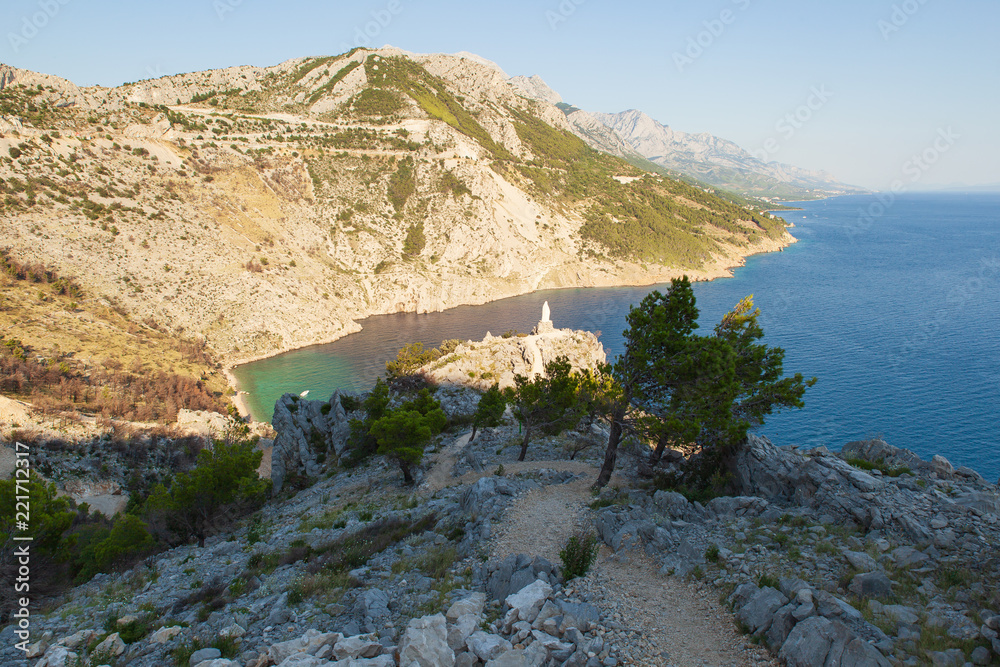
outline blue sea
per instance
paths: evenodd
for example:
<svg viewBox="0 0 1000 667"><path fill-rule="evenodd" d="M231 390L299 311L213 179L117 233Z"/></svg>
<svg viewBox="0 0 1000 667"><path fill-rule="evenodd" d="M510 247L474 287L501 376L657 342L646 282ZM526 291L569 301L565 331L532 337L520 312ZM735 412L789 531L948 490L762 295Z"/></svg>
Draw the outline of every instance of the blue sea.
<svg viewBox="0 0 1000 667"><path fill-rule="evenodd" d="M896 446L910 448L925 458L941 453L955 465L969 465L993 482L1000 472L1000 194L905 194L892 199L878 195L852 196L795 204L804 210L782 212L798 242L781 252L752 257L732 278L695 284L703 332L707 334L722 315L743 297L753 293L769 343L786 349L785 372L818 377L819 382L805 394L806 408L773 415L760 431L779 445L826 446L836 450L851 440L879 437ZM627 310L658 285L649 287L552 290L433 314L376 316L363 321L364 331L328 345L310 347L234 369L241 389L248 391L251 411L257 419L269 419L276 399L284 392L311 391L310 398L326 398L335 388L368 389L400 347L415 340L432 346L447 338L481 339L488 330L497 335L509 329L529 331L539 318L543 301L549 302L556 327L598 330L610 357L621 352Z"/></svg>

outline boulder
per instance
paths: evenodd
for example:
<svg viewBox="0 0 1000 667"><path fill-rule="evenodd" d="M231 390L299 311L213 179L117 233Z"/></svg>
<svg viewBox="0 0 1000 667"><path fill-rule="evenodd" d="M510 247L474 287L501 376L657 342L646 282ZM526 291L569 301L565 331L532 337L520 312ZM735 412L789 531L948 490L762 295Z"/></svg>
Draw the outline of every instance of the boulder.
<svg viewBox="0 0 1000 667"><path fill-rule="evenodd" d="M553 587L546 582L538 579L516 592L506 597L506 603L518 612L517 619L529 623L534 621L546 600L553 593Z"/></svg>
<svg viewBox="0 0 1000 667"><path fill-rule="evenodd" d="M221 658L221 650L214 648L203 648L205 649L200 649L191 654L189 664L193 667L200 664L200 663Z"/></svg>
<svg viewBox="0 0 1000 667"><path fill-rule="evenodd" d="M509 556L498 563L492 564L486 584L486 590L492 600L504 600L512 593L519 591L537 579L541 579L550 583L555 583L557 579L554 566L544 558L538 557L531 558L523 554Z"/></svg>
<svg viewBox="0 0 1000 667"><path fill-rule="evenodd" d="M489 661L508 651L512 650L513 646L509 641L500 636L486 633L482 631L476 631L466 641L466 645L469 651L477 656L481 660L485 662Z"/></svg>
<svg viewBox="0 0 1000 667"><path fill-rule="evenodd" d="M486 667L541 667L546 664L548 655L546 650L538 644L533 644L524 649L515 649L504 653L486 663Z"/></svg>
<svg viewBox="0 0 1000 667"><path fill-rule="evenodd" d="M355 606L355 611L360 618L365 619L369 618L375 621L390 617L390 610L388 609L389 597L387 593L377 588L373 588L365 590L363 594L359 596Z"/></svg>
<svg viewBox="0 0 1000 667"><path fill-rule="evenodd" d="M569 627L574 627L583 632L587 632L599 624L600 616L600 610L596 607L587 603L573 603L560 599L556 603L560 610L563 617L558 626L560 632L565 632Z"/></svg>
<svg viewBox="0 0 1000 667"><path fill-rule="evenodd" d="M822 617L811 617L797 624L791 631L779 650L779 657L789 667L814 667L818 665L824 665L832 643L831 635L834 622Z"/></svg>
<svg viewBox="0 0 1000 667"><path fill-rule="evenodd" d="M764 632L769 628L776 611L788 603L788 599L779 591L769 587L762 588L748 600L746 604L737 611L736 618L748 628L753 635Z"/></svg>
<svg viewBox="0 0 1000 667"><path fill-rule="evenodd" d="M126 646L124 642L120 637L118 631L110 635L95 648L96 652L114 656L120 656L125 652Z"/></svg>
<svg viewBox="0 0 1000 667"><path fill-rule="evenodd" d="M455 622L459 618L468 614L479 616L483 611L486 601L486 597L485 593L479 592L475 592L470 595L455 602L450 606L446 613L446 619L451 622Z"/></svg>
<svg viewBox="0 0 1000 667"><path fill-rule="evenodd" d="M878 565L874 558L863 552L851 551L845 551L844 556L850 565L861 572L871 572L878 569Z"/></svg>
<svg viewBox="0 0 1000 667"><path fill-rule="evenodd" d="M358 635L341 639L335 643L333 650L333 654L337 660L374 657L381 653L383 646L371 635Z"/></svg>
<svg viewBox="0 0 1000 667"><path fill-rule="evenodd" d="M452 667L455 663L455 653L448 645L446 620L443 613L411 620L399 644L399 652L400 664L409 667L414 663L419 667Z"/></svg>
<svg viewBox="0 0 1000 667"><path fill-rule="evenodd" d="M855 575L848 587L851 592L861 597L888 598L892 596L892 582L884 573L878 572L869 572Z"/></svg>
<svg viewBox="0 0 1000 667"><path fill-rule="evenodd" d="M77 663L79 657L77 653L69 650L66 646L56 644L49 648L41 660L34 667L68 667Z"/></svg>
<svg viewBox="0 0 1000 667"><path fill-rule="evenodd" d="M466 649L466 640L479 628L480 622L480 616L472 614L465 614L457 619L453 624L448 626L447 641L449 647L456 651L462 651Z"/></svg>
<svg viewBox="0 0 1000 667"><path fill-rule="evenodd" d="M910 546L902 546L892 550L891 555L896 565L901 568L910 568L922 565L928 560L928 556L922 552Z"/></svg>

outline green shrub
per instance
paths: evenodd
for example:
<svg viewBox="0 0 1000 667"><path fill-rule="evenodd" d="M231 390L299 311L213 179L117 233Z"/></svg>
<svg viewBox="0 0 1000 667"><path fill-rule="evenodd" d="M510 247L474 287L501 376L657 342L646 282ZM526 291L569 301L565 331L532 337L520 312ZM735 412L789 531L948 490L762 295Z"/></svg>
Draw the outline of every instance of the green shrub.
<svg viewBox="0 0 1000 667"><path fill-rule="evenodd" d="M426 244L426 239L424 233L423 220L413 224L408 228L403 247L403 256L410 258L418 256L422 251Z"/></svg>
<svg viewBox="0 0 1000 667"><path fill-rule="evenodd" d="M393 206L396 211L401 211L404 207L408 198L412 195L416 188L416 179L413 158L409 156L400 161L397 171L393 173L390 179L388 189L388 197Z"/></svg>
<svg viewBox="0 0 1000 667"><path fill-rule="evenodd" d="M713 563L718 561L720 552L719 548L716 544L712 544L706 549L705 556L706 560Z"/></svg>
<svg viewBox="0 0 1000 667"><path fill-rule="evenodd" d="M563 567L563 574L566 581L585 575L595 561L599 550L596 536L592 533L571 536L565 548L559 552Z"/></svg>

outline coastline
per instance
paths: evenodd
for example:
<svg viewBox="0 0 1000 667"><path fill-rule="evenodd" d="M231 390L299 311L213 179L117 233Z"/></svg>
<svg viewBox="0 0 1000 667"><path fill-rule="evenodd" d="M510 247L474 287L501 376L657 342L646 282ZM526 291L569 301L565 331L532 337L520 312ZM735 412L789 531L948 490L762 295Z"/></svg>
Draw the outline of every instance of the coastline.
<svg viewBox="0 0 1000 667"><path fill-rule="evenodd" d="M641 287L662 284L685 275L695 282L707 282L721 278L732 278L734 269L744 266L748 258L773 252L779 252L799 241L788 230L795 226L786 221L786 233L781 239L760 243L756 251L736 257L718 257L714 263L705 269L693 270L676 270L668 269L659 273L649 272L649 279L640 281L610 281L606 284L582 285L566 285L554 287L537 284L534 288L473 304L457 303L434 312L445 312L454 308L471 305L482 305L550 289L581 289L603 287ZM241 416L254 421L244 398L249 392L241 390L233 371L237 367L315 346L328 344L363 330L362 322L373 316L387 314L373 312L358 320L351 320L344 323L344 328L336 335L298 345L291 346L223 363L222 371L234 393L231 400Z"/></svg>

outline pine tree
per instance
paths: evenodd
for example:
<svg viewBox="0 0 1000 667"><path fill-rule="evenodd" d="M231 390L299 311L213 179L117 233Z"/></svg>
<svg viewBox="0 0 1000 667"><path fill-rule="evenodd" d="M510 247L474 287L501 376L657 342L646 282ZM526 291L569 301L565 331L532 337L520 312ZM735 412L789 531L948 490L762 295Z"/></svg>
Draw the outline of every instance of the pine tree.
<svg viewBox="0 0 1000 667"><path fill-rule="evenodd" d="M477 429L481 427L494 427L499 426L507 404L506 400L498 385L494 383L481 397L473 418L473 429L469 442L474 441Z"/></svg>

